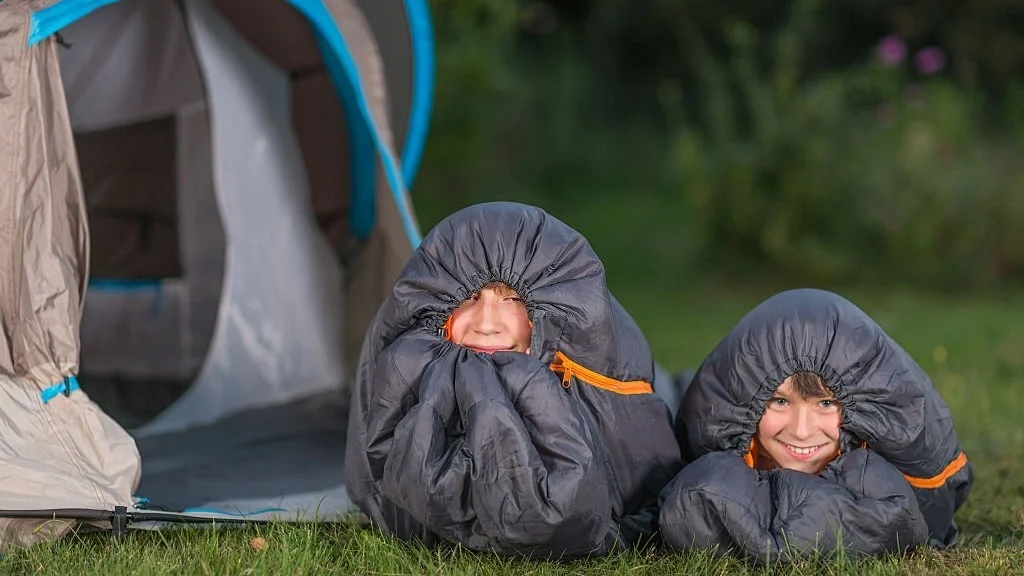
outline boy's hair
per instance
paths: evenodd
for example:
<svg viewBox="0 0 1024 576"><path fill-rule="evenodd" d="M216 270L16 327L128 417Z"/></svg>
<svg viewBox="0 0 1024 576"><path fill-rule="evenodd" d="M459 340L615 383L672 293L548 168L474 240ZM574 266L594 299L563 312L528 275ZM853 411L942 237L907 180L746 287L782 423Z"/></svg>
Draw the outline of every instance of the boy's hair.
<svg viewBox="0 0 1024 576"><path fill-rule="evenodd" d="M477 293L485 289L489 289L494 291L500 296L515 295L520 296L513 288L501 281L491 281L482 286L474 293Z"/></svg>
<svg viewBox="0 0 1024 576"><path fill-rule="evenodd" d="M792 374L791 380L792 385L795 390L802 398L806 398L826 396L833 396L832 391L827 388L823 380L819 375L812 372L802 371Z"/></svg>

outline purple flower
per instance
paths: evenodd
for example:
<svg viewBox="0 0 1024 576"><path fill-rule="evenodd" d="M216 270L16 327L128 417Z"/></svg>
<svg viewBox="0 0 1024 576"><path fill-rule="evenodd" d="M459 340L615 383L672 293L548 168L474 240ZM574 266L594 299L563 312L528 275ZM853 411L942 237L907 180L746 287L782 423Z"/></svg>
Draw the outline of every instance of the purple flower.
<svg viewBox="0 0 1024 576"><path fill-rule="evenodd" d="M945 66L945 55L938 47L926 47L917 52L914 58L915 65L919 73L923 75L932 75L942 70Z"/></svg>
<svg viewBox="0 0 1024 576"><path fill-rule="evenodd" d="M894 66L899 64L904 61L907 53L907 48L905 42L898 36L894 34L890 34L882 39L876 47L876 55L881 63L887 66Z"/></svg>

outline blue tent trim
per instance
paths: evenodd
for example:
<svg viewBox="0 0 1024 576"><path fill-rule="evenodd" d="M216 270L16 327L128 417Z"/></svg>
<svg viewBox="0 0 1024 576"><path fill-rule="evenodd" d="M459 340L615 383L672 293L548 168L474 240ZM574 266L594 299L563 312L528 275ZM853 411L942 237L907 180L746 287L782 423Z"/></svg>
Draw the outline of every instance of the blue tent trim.
<svg viewBox="0 0 1024 576"><path fill-rule="evenodd" d="M358 71L345 42L331 15L321 0L285 0L306 16L318 31L321 41L331 48L330 52L324 54L325 63L329 64L335 58L340 64L346 79L357 95L356 103L365 123L371 134L384 164L384 170L409 241L413 248L418 247L422 239L417 225L413 219L407 199L407 191L403 176L395 158L387 148L375 126L366 99L364 90L359 79Z"/></svg>
<svg viewBox="0 0 1024 576"><path fill-rule="evenodd" d="M94 278L89 281L89 289L106 292L147 291L157 291L162 290L163 280L158 278L126 279L116 279Z"/></svg>
<svg viewBox="0 0 1024 576"><path fill-rule="evenodd" d="M285 0L307 18L315 28L325 64L349 118L353 173L352 223L354 232L364 237L372 228L375 218L375 162L373 145L382 158L384 169L409 241L413 248L419 247L421 234L410 212L406 185L416 173L425 143L432 101L433 81L433 48L428 10L425 0L406 0L414 54L414 90L408 134L401 168L397 165L395 157L387 150L375 126L355 64L345 42L330 13L321 0ZM37 43L95 10L121 0L62 0L33 14L30 29L29 46ZM361 121L356 122L356 111Z"/></svg>
<svg viewBox="0 0 1024 576"><path fill-rule="evenodd" d="M62 0L44 9L33 13L30 27L29 46L34 45L59 30L83 17L94 10L113 3L120 0Z"/></svg>
<svg viewBox="0 0 1024 576"><path fill-rule="evenodd" d="M419 168L428 133L433 102L434 78L434 50L432 25L426 0L404 0L409 27L413 56L413 86L406 140L401 152L402 174L407 188L411 188ZM349 133L351 177L350 226L354 234L362 240L368 237L375 221L376 161L374 142L367 126L357 116L356 96L343 80L345 76L339 59L325 57L325 65L342 101ZM319 34L317 40L322 54L327 55L332 53L324 38Z"/></svg>
<svg viewBox="0 0 1024 576"><path fill-rule="evenodd" d="M318 31L316 41L329 77L341 101L348 131L350 164L350 185L349 224L352 231L359 239L367 239L375 222L376 162L375 145L368 124L361 118L357 103L360 96L347 81L341 61L333 52L324 37Z"/></svg>
<svg viewBox="0 0 1024 576"><path fill-rule="evenodd" d="M403 173L407 186L411 187L419 168L428 133L433 102L435 62L434 57L433 30L427 0L404 0L409 25L413 56L413 90L411 107L405 145L402 150Z"/></svg>

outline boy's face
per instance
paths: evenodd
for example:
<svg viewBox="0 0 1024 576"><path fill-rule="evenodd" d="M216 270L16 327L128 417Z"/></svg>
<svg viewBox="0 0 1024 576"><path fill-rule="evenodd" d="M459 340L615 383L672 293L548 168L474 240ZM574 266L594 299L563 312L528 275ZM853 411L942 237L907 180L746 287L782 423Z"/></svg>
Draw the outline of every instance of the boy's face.
<svg viewBox="0 0 1024 576"><path fill-rule="evenodd" d="M531 334L531 325L525 305L519 295L510 288L501 286L483 288L477 293L471 296L452 312L450 338L453 343L484 353L492 353L496 351L512 351L529 353Z"/></svg>
<svg viewBox="0 0 1024 576"><path fill-rule="evenodd" d="M795 389L790 378L785 380L770 400L757 428L757 442L761 450L760 459L770 459L763 468L773 468L772 463L779 467L817 474L836 456L839 445L839 429L841 421L840 407L831 392L805 398L800 396Z"/></svg>

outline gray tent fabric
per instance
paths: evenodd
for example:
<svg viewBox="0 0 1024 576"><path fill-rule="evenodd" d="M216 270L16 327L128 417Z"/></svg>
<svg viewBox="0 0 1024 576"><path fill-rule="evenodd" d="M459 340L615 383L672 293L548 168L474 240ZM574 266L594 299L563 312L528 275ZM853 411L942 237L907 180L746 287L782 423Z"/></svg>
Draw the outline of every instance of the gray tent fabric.
<svg viewBox="0 0 1024 576"><path fill-rule="evenodd" d="M425 28L404 6L425 10L422 0L391 5L402 12L364 16L356 0L160 0L1 0L0 13L0 249L0 549L60 537L79 524L111 529L115 510L164 518L336 519L352 511L343 475L349 382L367 324L420 239L403 169L403 147L424 134L424 84L405 76L425 74L413 53ZM353 121L366 132L373 166L371 229L355 240L348 211L355 195Z"/></svg>
<svg viewBox="0 0 1024 576"><path fill-rule="evenodd" d="M442 541L458 542L476 551L560 558L599 554L645 541L656 531L656 497L680 467L668 408L651 387L654 366L648 343L631 317L607 290L602 262L581 235L539 208L504 201L468 207L446 218L427 235L378 312L361 354L349 422L346 453L346 483L351 498L379 528L400 538L435 544ZM489 281L502 281L522 295L532 323L530 354L506 352L479 354L449 342L443 328L452 309Z"/></svg>
<svg viewBox="0 0 1024 576"><path fill-rule="evenodd" d="M816 289L795 289L776 294L750 311L704 360L686 390L674 424L687 466L661 494L660 524L665 541L672 547L685 549L717 546L761 561L833 554L840 549L852 556L879 555L927 544L939 548L955 544L958 532L953 517L968 496L973 480L972 469L959 443L949 410L921 367L863 311L838 294ZM754 470L745 459L766 403L785 378L802 370L820 375L843 409L839 456L818 476L790 470Z"/></svg>
<svg viewBox="0 0 1024 576"><path fill-rule="evenodd" d="M201 426L242 411L273 406L340 387L346 372L342 354L343 276L339 260L320 231L315 228L298 144L289 124L289 79L242 39L227 20L208 2L186 0L186 20L204 76L211 128L214 188L226 238L225 282L220 297L221 315L202 365L190 390L158 417L134 433L140 436L178 432L193 426ZM290 281L267 281L268 272Z"/></svg>
<svg viewBox="0 0 1024 576"><path fill-rule="evenodd" d="M329 392L288 403L241 413L210 424L177 432L140 438L137 444L146 461L138 492L161 509L176 511L214 512L247 517L269 516L280 520L325 521L341 520L353 510L344 485L344 450L348 403L339 393Z"/></svg>
<svg viewBox="0 0 1024 576"><path fill-rule="evenodd" d="M225 222L218 204L218 193L231 195L232 190L215 189L211 117L197 53L186 17L177 2L170 0L146 0L139 2L117 2L63 28L62 36L72 47L62 50L61 71L85 185L93 258L81 325L81 364L87 387L95 378L116 376L127 379L190 381L196 377L210 349L222 300L226 255ZM159 285L126 290L116 283L110 288L95 279L161 280ZM140 138L154 125L165 126L159 148Z"/></svg>

